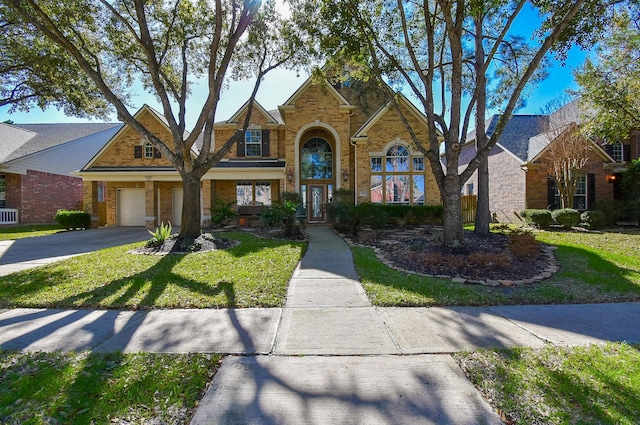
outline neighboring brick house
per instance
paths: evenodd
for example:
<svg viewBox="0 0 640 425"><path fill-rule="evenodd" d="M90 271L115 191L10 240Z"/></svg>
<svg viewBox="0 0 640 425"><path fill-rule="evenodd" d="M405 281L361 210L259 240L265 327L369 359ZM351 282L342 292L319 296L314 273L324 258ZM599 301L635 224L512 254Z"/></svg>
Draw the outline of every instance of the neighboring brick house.
<svg viewBox="0 0 640 425"><path fill-rule="evenodd" d="M214 198L236 202L239 213L253 215L261 207L277 200L283 191L301 193L308 222L322 222L326 221L324 204L332 201L334 190L345 189L351 190L357 203L368 201L409 204L439 204L439 192L429 166L422 155L411 148L410 136L382 91L356 81L333 85L326 81L318 84L310 77L285 103L273 111L266 111L258 102L254 103L244 140L202 178L202 224L207 225L210 220L210 205ZM84 182L85 210L95 216L97 191L100 182L106 182L107 224L124 226L133 225L157 226L168 221L179 225L182 202L182 190L180 177L170 164L149 146L129 127L124 126L80 172ZM248 109L248 101L229 119L214 124L214 140L225 141L236 131L242 128ZM145 105L135 117L161 138L168 138L168 128L164 116ZM407 99L399 95L399 104L417 135L426 139L428 133L426 118Z"/></svg>
<svg viewBox="0 0 640 425"><path fill-rule="evenodd" d="M82 204L82 179L70 173L80 169L122 125L117 123L106 124L98 123L81 123L77 124L0 124L0 224L18 224L55 223L54 217L58 209L79 209Z"/></svg>
<svg viewBox="0 0 640 425"><path fill-rule="evenodd" d="M519 222L517 214L524 209L560 209L560 200L552 174L545 164L545 160L550 144L560 142L559 130L580 124L580 113L576 101L568 104L557 112L550 115L514 115L507 124L498 142L489 155L489 208L494 219L501 222ZM633 132L630 139L611 143L589 138L585 140L591 145L589 161L582 169L582 176L574 202L574 208L581 210L592 209L597 202L610 201L619 197L621 177L627 163L640 155L640 135ZM460 155L460 171L476 155L475 132L472 132ZM477 195L477 172L465 184L462 191L464 195ZM487 121L487 134L492 135L499 117L495 114Z"/></svg>

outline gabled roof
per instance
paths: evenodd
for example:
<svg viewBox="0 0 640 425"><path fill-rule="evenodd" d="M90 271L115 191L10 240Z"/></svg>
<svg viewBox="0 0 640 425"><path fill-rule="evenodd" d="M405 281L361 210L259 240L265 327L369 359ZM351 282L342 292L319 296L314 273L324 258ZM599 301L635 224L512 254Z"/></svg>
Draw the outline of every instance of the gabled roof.
<svg viewBox="0 0 640 425"><path fill-rule="evenodd" d="M544 131L546 124L546 120L544 116L540 115L513 115L506 125L497 143L504 149L508 151L525 163L528 159L531 146L530 139ZM490 118L487 133L489 137L493 134L500 118L497 114Z"/></svg>
<svg viewBox="0 0 640 425"><path fill-rule="evenodd" d="M120 129L96 154L82 169L81 171L85 171L93 165L119 138L129 126L121 124L117 124L122 126ZM167 131L171 132L167 121L163 114L146 104L144 104L133 116L136 120L145 112L149 113L165 127ZM198 149L201 147L202 133L191 149L194 155L198 155ZM185 140L189 136L190 132L185 131L184 136Z"/></svg>
<svg viewBox="0 0 640 425"><path fill-rule="evenodd" d="M367 133L387 112L393 108L393 100L391 99L379 108L377 112L372 115L352 137L352 139L361 139L367 137ZM426 125L428 125L428 122L424 114L419 111L412 102L409 101L402 93L398 93L397 98L398 98L397 102L401 105L407 107L412 114Z"/></svg>
<svg viewBox="0 0 640 425"><path fill-rule="evenodd" d="M296 100L313 84L315 84L315 80L313 74L295 91L285 103L279 106L279 110L287 109L295 107ZM325 79L323 82L324 86L328 92L328 93L332 95L338 100L340 108L353 109L356 107L351 105L347 99L334 87Z"/></svg>
<svg viewBox="0 0 640 425"><path fill-rule="evenodd" d="M10 125L4 124L0 124L0 162L5 163L19 159L50 148L58 146L107 130L123 125L119 123L65 123L63 124L16 124Z"/></svg>
<svg viewBox="0 0 640 425"><path fill-rule="evenodd" d="M252 106L257 109L267 120L267 124L282 124L281 116L276 109L277 115L271 113L275 111L268 111L255 99ZM221 121L214 124L216 126L220 126L232 124L239 124L239 120L242 115L245 114L249 106L249 99L236 111L234 115L225 121Z"/></svg>

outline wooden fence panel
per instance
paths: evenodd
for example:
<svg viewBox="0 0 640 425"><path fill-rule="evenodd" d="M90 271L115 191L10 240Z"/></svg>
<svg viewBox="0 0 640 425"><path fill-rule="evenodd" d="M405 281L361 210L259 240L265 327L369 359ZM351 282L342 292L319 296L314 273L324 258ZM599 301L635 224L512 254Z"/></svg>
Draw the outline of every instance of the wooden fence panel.
<svg viewBox="0 0 640 425"><path fill-rule="evenodd" d="M471 223L475 222L476 213L477 209L477 195L471 195L469 196L462 196L461 199L462 205L462 209L463 223Z"/></svg>

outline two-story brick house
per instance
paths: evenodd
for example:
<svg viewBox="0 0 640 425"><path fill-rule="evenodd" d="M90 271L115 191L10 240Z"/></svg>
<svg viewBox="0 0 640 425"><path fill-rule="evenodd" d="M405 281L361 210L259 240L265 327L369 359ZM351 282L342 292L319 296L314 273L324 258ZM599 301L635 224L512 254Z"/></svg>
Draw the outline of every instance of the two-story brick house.
<svg viewBox="0 0 640 425"><path fill-rule="evenodd" d="M301 194L309 222L325 222L325 205L332 201L334 190L346 189L353 193L353 200L358 203L369 201L384 203L419 204L439 204L440 195L429 165L423 156L411 147L411 138L396 111L387 100L383 91L359 81L334 84L309 78L286 102L273 111L267 111L258 102L254 102L245 139L202 178L202 224L209 224L211 201L217 197L225 201L235 201L240 211L250 212L279 198L282 192L297 192ZM176 225L180 224L182 189L180 177L167 160L128 126L124 126L78 174L83 177L85 210L96 216L98 187L106 184L107 224L125 226L145 225L150 228L169 221ZM214 141L225 141L242 126L250 106L247 102L229 119L214 124ZM417 135L427 140L428 130L425 117L404 96L398 96L398 104ZM145 105L135 116L158 136L168 138L169 132L164 116Z"/></svg>
<svg viewBox="0 0 640 425"><path fill-rule="evenodd" d="M562 134L570 128L580 125L581 119L578 101L573 101L553 114L547 115L514 115L507 124L498 142L489 155L489 207L494 219L503 222L519 222L517 214L524 209L560 209L560 200L555 181L546 159L553 144L562 142ZM597 203L611 201L620 197L621 174L630 160L640 156L640 134L633 132L629 139L611 142L585 137L584 141L590 146L588 163L582 168L577 194L574 198L574 207L580 210L593 209ZM460 159L461 169L474 157L476 151L474 133L471 133L461 153ZM468 180L463 188L463 195L475 195L477 191L477 172ZM487 121L487 134L492 134L499 118L496 114Z"/></svg>

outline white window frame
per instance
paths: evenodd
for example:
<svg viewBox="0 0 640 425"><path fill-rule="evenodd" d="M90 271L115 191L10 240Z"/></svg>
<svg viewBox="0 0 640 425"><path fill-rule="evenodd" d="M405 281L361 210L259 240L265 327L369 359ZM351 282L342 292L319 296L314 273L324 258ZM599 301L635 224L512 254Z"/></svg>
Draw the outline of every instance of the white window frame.
<svg viewBox="0 0 640 425"><path fill-rule="evenodd" d="M624 159L624 149L623 145L621 141L617 141L613 143L612 148L612 156L615 162L622 162Z"/></svg>
<svg viewBox="0 0 640 425"><path fill-rule="evenodd" d="M145 142L143 145L143 158L150 159L154 157L154 148L151 142Z"/></svg>
<svg viewBox="0 0 640 425"><path fill-rule="evenodd" d="M250 128L246 130L245 137L245 157L262 157L262 129L258 128Z"/></svg>

